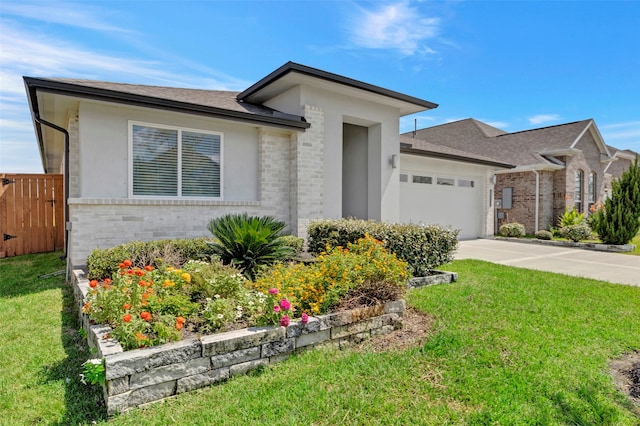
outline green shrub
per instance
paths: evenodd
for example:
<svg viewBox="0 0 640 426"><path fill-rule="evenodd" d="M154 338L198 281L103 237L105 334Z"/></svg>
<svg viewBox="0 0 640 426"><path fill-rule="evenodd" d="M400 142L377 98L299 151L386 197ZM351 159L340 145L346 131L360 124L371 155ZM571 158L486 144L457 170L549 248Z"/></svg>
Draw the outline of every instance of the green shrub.
<svg viewBox="0 0 640 426"><path fill-rule="evenodd" d="M552 240L553 236L552 232L545 230L540 230L535 233L535 237L538 239L543 240Z"/></svg>
<svg viewBox="0 0 640 426"><path fill-rule="evenodd" d="M566 207L564 214L558 217L558 221L560 228L568 226L577 225L583 222L584 218L584 213L580 213L574 208L570 210Z"/></svg>
<svg viewBox="0 0 640 426"><path fill-rule="evenodd" d="M280 235L286 224L268 216L252 216L244 214L230 214L211 220L208 225L208 229L214 236L215 240L208 243L214 253L226 264L232 264L240 269L251 279L255 278L256 268L261 265L266 265L292 257L293 250Z"/></svg>
<svg viewBox="0 0 640 426"><path fill-rule="evenodd" d="M458 244L457 238L459 231L448 229L435 225L393 224L351 219L342 219L338 220L322 220L311 222L308 228L308 249L311 253L318 254L325 250L327 246L334 247L346 247L348 243L353 243L362 238L367 234L383 242L386 249L396 254L398 258L408 263L410 272L415 276L428 275L429 271L452 261Z"/></svg>
<svg viewBox="0 0 640 426"><path fill-rule="evenodd" d="M298 256L302 253L304 245L304 239L291 235L286 235L281 237L280 237L283 244L291 248L293 252L291 256Z"/></svg>
<svg viewBox="0 0 640 426"><path fill-rule="evenodd" d="M604 205L595 207L593 212L590 216L589 222L601 240L606 244L627 244L637 235L640 228L640 168L637 155L634 163L620 177L612 182L612 192L611 197L605 200Z"/></svg>
<svg viewBox="0 0 640 426"><path fill-rule="evenodd" d="M135 241L106 249L94 249L87 258L88 279L112 278L118 270L118 264L126 259L131 260L133 265L142 268L147 265L158 267L165 265L178 267L188 260L201 260L210 258L212 251L207 244L205 238L190 239L158 240L145 242Z"/></svg>
<svg viewBox="0 0 640 426"><path fill-rule="evenodd" d="M591 239L592 232L590 228L586 222L582 222L577 224L565 226L560 231L562 236L574 242L578 242L584 240Z"/></svg>
<svg viewBox="0 0 640 426"><path fill-rule="evenodd" d="M503 224L499 229L499 235L506 237L515 237L520 238L525 236L525 228L522 224L515 222L511 223Z"/></svg>

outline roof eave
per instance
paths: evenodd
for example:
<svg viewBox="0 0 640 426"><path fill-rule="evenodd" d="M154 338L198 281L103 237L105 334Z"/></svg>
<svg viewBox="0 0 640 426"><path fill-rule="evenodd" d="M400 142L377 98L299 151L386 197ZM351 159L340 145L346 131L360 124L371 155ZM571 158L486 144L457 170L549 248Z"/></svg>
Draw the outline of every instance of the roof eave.
<svg viewBox="0 0 640 426"><path fill-rule="evenodd" d="M276 117L270 117L213 107L129 93L77 85L69 83L29 77L23 77L30 94L35 94L37 99L37 91L117 103L195 114L238 121L257 123L278 127L297 130L303 130L309 128L311 124L305 121L301 117L299 121Z"/></svg>
<svg viewBox="0 0 640 426"><path fill-rule="evenodd" d="M496 172L499 173L515 173L520 172L541 171L554 171L561 170L566 167L562 165L550 164L534 164L532 165L517 166L510 170Z"/></svg>
<svg viewBox="0 0 640 426"><path fill-rule="evenodd" d="M28 77L23 77L23 81L25 85L25 89L27 93L27 98L36 137L41 158L42 166L45 173L50 173L47 169L46 158L44 150L44 141L41 124L36 121L34 117L39 117L39 107L35 88L28 83Z"/></svg>
<svg viewBox="0 0 640 426"><path fill-rule="evenodd" d="M489 160L480 159L453 154L444 153L440 152L406 147L400 146L400 153L412 155L450 160L495 167L495 168L512 169L516 167L515 165Z"/></svg>
<svg viewBox="0 0 640 426"><path fill-rule="evenodd" d="M421 107L421 110L438 108L438 104L377 86L343 76L318 69L299 64L289 61L239 94L237 98L241 101L249 100L263 89L290 73L293 72L347 86L412 104Z"/></svg>

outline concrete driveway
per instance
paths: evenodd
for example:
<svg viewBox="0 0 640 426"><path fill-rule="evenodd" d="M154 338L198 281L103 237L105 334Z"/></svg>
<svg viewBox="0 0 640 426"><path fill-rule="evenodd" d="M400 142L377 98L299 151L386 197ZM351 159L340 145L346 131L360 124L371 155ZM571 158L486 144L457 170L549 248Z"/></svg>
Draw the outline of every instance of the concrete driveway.
<svg viewBox="0 0 640 426"><path fill-rule="evenodd" d="M640 286L640 256L636 256L580 249L486 239L460 241L456 259L477 259L510 266L560 273L574 276L591 278L616 283Z"/></svg>

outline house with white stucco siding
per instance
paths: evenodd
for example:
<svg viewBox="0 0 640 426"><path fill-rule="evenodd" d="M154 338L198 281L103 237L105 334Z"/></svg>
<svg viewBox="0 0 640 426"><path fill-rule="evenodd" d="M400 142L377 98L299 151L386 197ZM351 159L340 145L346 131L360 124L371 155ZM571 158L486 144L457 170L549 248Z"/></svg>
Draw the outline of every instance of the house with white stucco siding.
<svg viewBox="0 0 640 426"><path fill-rule="evenodd" d="M460 229L466 238L493 234L492 195L495 171L513 166L491 158L426 144L413 144L399 140L399 119L403 116L438 107L432 102L303 65L288 62L242 92L175 88L72 79L23 77L45 172L65 174L67 255L73 265L83 264L92 249L110 247L129 241L208 236L206 225L210 219L229 213L269 215L286 222L291 233L305 238L308 224L314 219L352 217L390 222L435 223Z"/></svg>

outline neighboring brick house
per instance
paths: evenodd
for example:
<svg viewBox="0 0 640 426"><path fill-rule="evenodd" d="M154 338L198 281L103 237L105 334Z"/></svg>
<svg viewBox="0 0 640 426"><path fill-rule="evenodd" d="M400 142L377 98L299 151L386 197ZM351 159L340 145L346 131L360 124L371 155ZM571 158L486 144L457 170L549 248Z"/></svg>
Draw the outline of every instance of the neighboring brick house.
<svg viewBox="0 0 640 426"><path fill-rule="evenodd" d="M405 136L475 154L479 154L507 163L517 165L512 169L497 171L495 175L496 225L511 222L521 222L529 233L555 225L559 216L567 209L575 208L588 215L590 206L603 200L610 192L612 179L620 176L629 166L635 154L630 151L622 151L606 145L593 119L512 133L508 133L474 119L466 119L408 133Z"/></svg>

